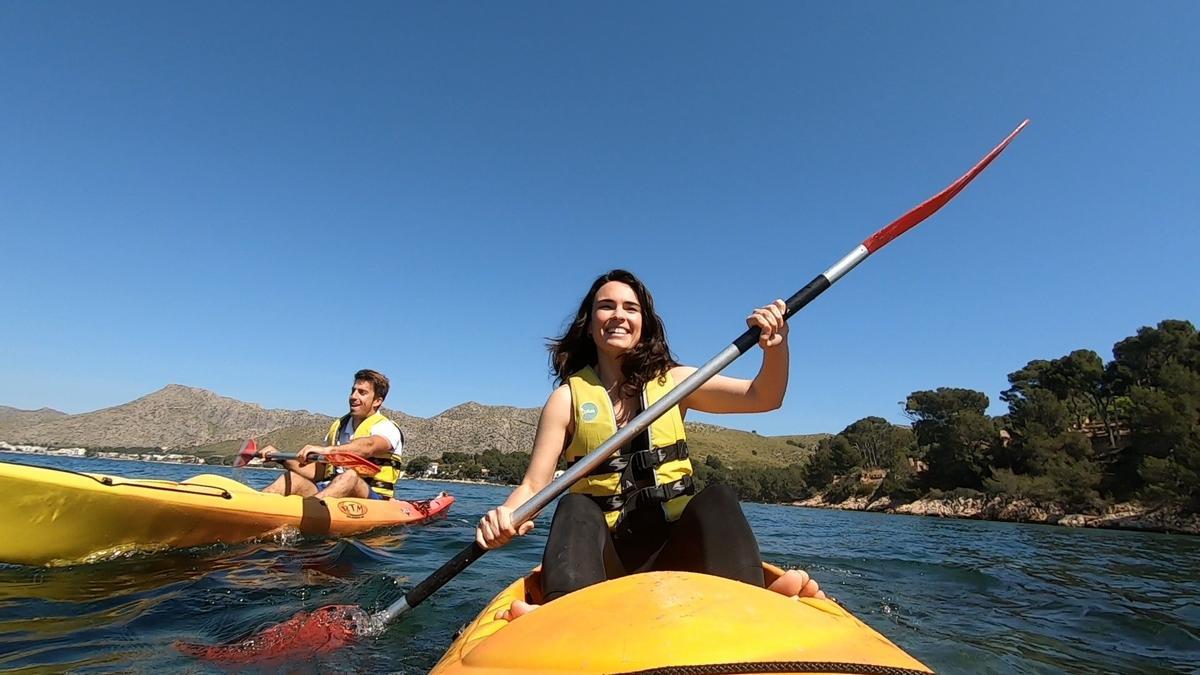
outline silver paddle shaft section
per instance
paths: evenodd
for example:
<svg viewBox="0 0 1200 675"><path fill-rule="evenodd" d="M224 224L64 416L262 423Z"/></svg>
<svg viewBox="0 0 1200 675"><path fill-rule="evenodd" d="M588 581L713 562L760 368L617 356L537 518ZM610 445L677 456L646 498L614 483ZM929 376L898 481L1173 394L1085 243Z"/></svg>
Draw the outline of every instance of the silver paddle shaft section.
<svg viewBox="0 0 1200 675"><path fill-rule="evenodd" d="M372 628L375 626L384 626L411 609L407 601L406 597L402 597L390 605L384 610L373 616L370 623Z"/></svg>
<svg viewBox="0 0 1200 675"><path fill-rule="evenodd" d="M860 244L852 251L836 263L823 273L831 285L850 271L869 256L870 252L865 245Z"/></svg>

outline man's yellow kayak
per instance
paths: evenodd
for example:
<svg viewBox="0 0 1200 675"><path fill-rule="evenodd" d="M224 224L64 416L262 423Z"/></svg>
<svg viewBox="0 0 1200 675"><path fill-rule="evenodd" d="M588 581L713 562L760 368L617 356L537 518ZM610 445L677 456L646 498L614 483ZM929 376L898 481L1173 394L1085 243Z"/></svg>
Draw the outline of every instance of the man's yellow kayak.
<svg viewBox="0 0 1200 675"><path fill-rule="evenodd" d="M449 495L423 501L306 498L265 494L229 478L206 473L182 482L136 479L0 462L0 510L3 535L0 539L0 563L32 565L70 564L100 560L130 552L247 541L290 526L305 535L351 535L380 527L419 523L446 512L455 499Z"/></svg>
<svg viewBox="0 0 1200 675"><path fill-rule="evenodd" d="M460 634L430 673L434 674L506 675L536 673L871 673L897 675L931 673L929 669L831 600L789 598L768 590L714 576L683 572L652 572L621 577L571 593L511 622L494 618L497 611L507 609L515 598L535 602L540 599L538 570L503 590ZM782 573L778 568L764 564L768 584Z"/></svg>

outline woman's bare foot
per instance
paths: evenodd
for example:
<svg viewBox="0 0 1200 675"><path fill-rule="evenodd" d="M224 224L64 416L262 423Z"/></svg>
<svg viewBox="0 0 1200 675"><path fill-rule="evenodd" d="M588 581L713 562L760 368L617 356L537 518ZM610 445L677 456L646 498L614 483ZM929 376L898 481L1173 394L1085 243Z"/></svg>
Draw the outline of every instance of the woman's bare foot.
<svg viewBox="0 0 1200 675"><path fill-rule="evenodd" d="M816 580L810 577L808 573L802 570L788 570L767 587L768 589L786 596L802 598L810 597L824 599L828 597L820 588Z"/></svg>
<svg viewBox="0 0 1200 675"><path fill-rule="evenodd" d="M509 609L500 611L496 613L495 618L501 620L512 621L540 607L540 605L527 603L523 601L517 600L512 602Z"/></svg>

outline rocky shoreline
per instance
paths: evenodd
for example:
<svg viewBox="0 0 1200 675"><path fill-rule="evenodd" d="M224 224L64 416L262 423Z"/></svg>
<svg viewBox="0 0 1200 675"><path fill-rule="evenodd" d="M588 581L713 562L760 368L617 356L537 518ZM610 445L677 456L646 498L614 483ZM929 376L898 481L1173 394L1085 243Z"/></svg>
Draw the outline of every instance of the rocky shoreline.
<svg viewBox="0 0 1200 675"><path fill-rule="evenodd" d="M1118 503L1094 513L1073 513L1060 504L1037 502L1027 499L998 496L922 499L894 506L890 498L853 497L838 503L827 503L822 494L808 499L791 503L792 506L887 513L894 514L1058 525L1070 527L1085 527L1147 531L1195 535L1200 534L1200 514L1186 514L1177 509L1151 507L1133 502Z"/></svg>

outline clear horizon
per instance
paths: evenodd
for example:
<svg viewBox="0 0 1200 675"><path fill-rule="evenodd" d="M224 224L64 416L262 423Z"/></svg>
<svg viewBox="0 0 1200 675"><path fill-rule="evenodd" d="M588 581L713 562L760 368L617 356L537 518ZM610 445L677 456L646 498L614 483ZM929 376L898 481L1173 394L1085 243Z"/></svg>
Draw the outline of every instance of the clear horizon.
<svg viewBox="0 0 1200 675"><path fill-rule="evenodd" d="M0 350L0 405L78 413L120 405L174 382L260 405L332 414L343 406L353 371L369 366L393 379L388 407L426 418L466 401L538 408L551 390L543 341L559 332L594 276L616 266L630 269L647 281L678 359L699 366L740 333L749 309L797 290L875 230L949 184L1027 116L1031 126L949 206L856 269L793 319L790 392L781 410L761 415L690 415L689 419L772 435L836 432L866 415L904 423L901 403L910 392L945 386L982 390L1000 415L1007 375L1030 361L1090 348L1109 361L1113 343L1163 319L1200 319L1193 258L1200 247L1197 110L1200 5L1185 2L968 5L939 0L917 5L850 3L503 5L284 4L10 3L0 6L0 76L7 96L0 117L0 234L9 257L0 276L10 326ZM733 364L728 373L751 378L760 364L756 350Z"/></svg>

